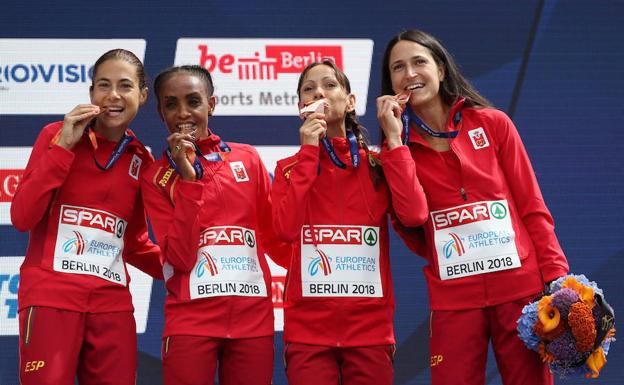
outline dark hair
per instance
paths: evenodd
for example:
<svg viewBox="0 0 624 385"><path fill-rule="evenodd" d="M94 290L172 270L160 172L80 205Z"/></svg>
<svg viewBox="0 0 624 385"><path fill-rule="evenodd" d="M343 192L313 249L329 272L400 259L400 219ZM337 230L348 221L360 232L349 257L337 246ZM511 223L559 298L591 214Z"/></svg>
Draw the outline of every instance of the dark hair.
<svg viewBox="0 0 624 385"><path fill-rule="evenodd" d="M143 91L147 86L146 74L144 66L140 59L132 52L124 49L119 48L117 49L110 50L98 58L93 67L93 72L92 79L95 79L99 66L109 60L121 60L135 66L136 74L139 81L139 88ZM93 91L93 82L89 89Z"/></svg>
<svg viewBox="0 0 624 385"><path fill-rule="evenodd" d="M297 87L297 94L299 98L301 97L300 90L305 77L310 70L315 67L321 65L325 65L329 67L333 70L338 82L347 93L351 94L351 88L349 80L342 70L338 68L332 60L325 60L318 62L314 62L307 65L300 75ZM368 134L366 128L359 123L354 109L353 111L347 112L345 119L345 129L353 132L356 136L360 145L368 151L368 146L370 143L368 139Z"/></svg>
<svg viewBox="0 0 624 385"><path fill-rule="evenodd" d="M159 73L156 77L154 83L154 91L157 101L157 107L160 111L160 106L159 93L164 83L172 76L179 73L185 73L197 77L204 83L208 97L212 97L214 90L214 86L210 72L204 67L197 65L183 65L181 66L177 66L171 67Z"/></svg>
<svg viewBox="0 0 624 385"><path fill-rule="evenodd" d="M438 39L420 30L413 29L401 32L394 36L388 43L384 52L381 73L381 89L382 95L394 95L395 93L392 88L389 65L390 55L393 48L399 41L412 41L425 47L429 50L437 65L442 67L445 71L444 81L441 83L439 92L444 102L450 106L457 98L462 97L466 98L465 106L470 107L475 106L490 107L491 103L486 98L479 94L466 78L461 73L454 59Z"/></svg>
<svg viewBox="0 0 624 385"><path fill-rule="evenodd" d="M365 151L369 158L363 161L370 161L371 165L371 177L376 188L380 181L383 177L383 173L379 163L373 159L369 148L370 142L368 138L368 133L365 127L359 123L355 110L346 113L345 119L345 129L352 131L355 135L360 145ZM297 87L297 94L299 98L301 97L300 90L305 77L310 70L315 67L321 65L325 65L329 67L333 70L338 82L347 93L351 93L350 81L346 75L341 69L337 67L333 60L325 60L318 62L313 62L307 65L300 75Z"/></svg>

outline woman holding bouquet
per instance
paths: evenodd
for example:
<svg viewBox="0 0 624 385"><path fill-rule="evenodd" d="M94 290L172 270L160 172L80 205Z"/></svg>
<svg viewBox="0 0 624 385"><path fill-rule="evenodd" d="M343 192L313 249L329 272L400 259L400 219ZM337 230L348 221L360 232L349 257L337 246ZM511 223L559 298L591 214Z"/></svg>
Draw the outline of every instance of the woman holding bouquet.
<svg viewBox="0 0 624 385"><path fill-rule="evenodd" d="M168 69L158 75L154 84L159 114L165 123L170 134L167 139L168 147L162 159L154 163L143 179L143 196L156 238L163 251L167 292L162 350L164 383L168 385L195 385L212 384L218 367L219 383L227 385L248 384L270 385L272 376L274 320L271 294L271 278L264 252L274 257L286 256L289 245L278 242L273 234L269 193L269 176L255 149L250 145L225 142L207 126L217 104L211 76L205 68L198 66L181 66Z"/></svg>
<svg viewBox="0 0 624 385"><path fill-rule="evenodd" d="M431 313L430 347L432 384L484 384L488 344L491 340L502 379L505 384L531 385L552 384L552 377L537 353L528 350L517 336L516 323L523 307L542 292L544 284L566 274L568 265L554 231L553 220L544 202L530 162L516 128L507 115L491 106L460 73L452 57L437 39L421 31L409 30L398 34L387 44L382 65L382 95L378 100L378 118L383 131L404 129L404 139L408 145L414 162L418 164L418 176L425 190L430 213L428 221L420 228L415 229L404 223L395 223L398 231L415 252L429 260L424 272L428 283ZM394 94L409 94L405 109Z"/></svg>
<svg viewBox="0 0 624 385"><path fill-rule="evenodd" d="M312 385L357 384L392 385L394 344L393 322L394 302L390 270L387 216L393 209L401 220L413 226L421 225L426 219L427 213L424 194L416 176L416 167L406 146L401 145L399 132L387 131L388 141L381 153L381 164L386 175L393 175L392 183L387 183L379 173L378 156L368 149L363 128L355 118L355 99L346 76L331 60L309 64L300 76L297 90L301 107L311 105L303 109L301 116L304 121L300 128L301 147L297 155L278 161L272 192L275 230L279 236L292 244L292 255L286 266L288 270L284 300L285 323L284 330L286 374L290 385Z"/></svg>

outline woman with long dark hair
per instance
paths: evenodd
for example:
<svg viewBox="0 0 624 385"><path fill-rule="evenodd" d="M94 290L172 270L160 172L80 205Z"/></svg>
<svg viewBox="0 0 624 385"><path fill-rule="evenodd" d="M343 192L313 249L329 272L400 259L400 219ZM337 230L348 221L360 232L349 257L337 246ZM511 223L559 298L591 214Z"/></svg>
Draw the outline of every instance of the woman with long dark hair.
<svg viewBox="0 0 624 385"><path fill-rule="evenodd" d="M514 124L506 114L492 107L460 73L451 55L437 39L422 31L410 30L399 33L387 44L382 63L382 96L378 98L378 119L384 131L403 132L403 139L409 148L427 197L430 219L420 228L409 228L409 224L396 222L398 231L416 253L426 258L429 264L423 269L428 284L431 313L430 348L433 384L484 384L488 345L491 340L504 384L540 385L552 383L552 377L537 353L528 350L517 336L516 323L523 307L543 290L544 284L567 273L568 265L554 231L553 220L545 204L529 159Z"/></svg>

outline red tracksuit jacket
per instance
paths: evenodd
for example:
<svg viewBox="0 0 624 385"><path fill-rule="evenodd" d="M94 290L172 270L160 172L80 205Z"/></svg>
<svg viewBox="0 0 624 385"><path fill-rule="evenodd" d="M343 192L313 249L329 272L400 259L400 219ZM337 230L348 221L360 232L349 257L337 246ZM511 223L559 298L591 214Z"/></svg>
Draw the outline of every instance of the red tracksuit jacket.
<svg viewBox="0 0 624 385"><path fill-rule="evenodd" d="M145 203L156 238L163 251L166 285L168 293L165 305L164 337L175 335L191 335L230 338L247 338L273 335L274 326L271 290L271 276L265 257L265 252L276 258L287 253L288 245L279 242L273 234L268 174L255 149L246 144L228 143L231 152L222 153L224 160L208 161L205 155L219 153L220 137L213 134L197 143L204 157L200 157L204 170L203 179L194 182L182 180L164 157L152 165L144 177L142 190Z"/></svg>
<svg viewBox="0 0 624 385"><path fill-rule="evenodd" d="M276 231L281 238L292 243L292 256L289 263L284 302L285 318L284 340L288 342L345 347L394 344L393 323L394 300L389 257L387 214L393 209L401 220L413 226L423 224L428 213L422 188L416 178L416 168L405 146L389 151L383 151L381 158L385 175L393 175L389 184L382 180L376 189L372 181L367 154L360 149L361 164L356 170L352 167L348 141L344 138L332 138L332 143L338 156L348 166L344 170L335 166L324 149L310 145L303 145L297 155L278 161L272 193Z"/></svg>
<svg viewBox="0 0 624 385"><path fill-rule="evenodd" d="M461 108L461 118L458 136L450 143L450 151L438 152L432 149L413 127L410 137L411 156L418 165L418 177L424 187L430 212L428 220L421 229L408 229L402 226L396 228L415 252L427 259L429 263L424 269L429 288L431 310L453 310L475 308L499 304L539 293L547 282L568 273L568 265L555 234L553 220L545 204L532 167L522 142L514 125L507 115L498 110L490 108L463 108L463 100L459 100L452 108L449 116L453 117ZM449 119L447 130L454 130L453 122Z"/></svg>
<svg viewBox="0 0 624 385"><path fill-rule="evenodd" d="M20 231L31 231L27 253L20 270L19 309L34 306L44 306L80 312L112 312L133 310L128 284L129 280L124 260L157 277L162 275L159 267L160 249L149 241L144 210L139 191L141 173L154 159L135 137L111 169L102 172L95 164L94 157L102 165L106 164L117 144L97 136L97 150L93 147L86 133L71 151L50 143L64 123L56 122L45 126L35 143L26 169L11 205L12 224Z"/></svg>

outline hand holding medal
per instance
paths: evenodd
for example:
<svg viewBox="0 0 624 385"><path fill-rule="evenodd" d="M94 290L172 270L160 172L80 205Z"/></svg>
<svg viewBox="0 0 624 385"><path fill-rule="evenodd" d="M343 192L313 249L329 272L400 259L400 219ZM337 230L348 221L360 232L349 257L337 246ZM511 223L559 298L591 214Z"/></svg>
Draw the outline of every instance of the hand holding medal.
<svg viewBox="0 0 624 385"><path fill-rule="evenodd" d="M377 98L377 118L386 137L388 148L392 149L401 145L402 143L401 137L404 129L402 121L402 115L405 110L412 91L406 90L397 95L385 95Z"/></svg>
<svg viewBox="0 0 624 385"><path fill-rule="evenodd" d="M63 127L52 142L66 149L70 150L80 139L84 133L85 129L94 118L105 111L107 107L101 107L91 104L80 104L65 115Z"/></svg>
<svg viewBox="0 0 624 385"><path fill-rule="evenodd" d="M196 155L195 138L196 130L188 131L183 128L178 132L171 134L167 139L169 147L169 152L172 160L176 166L176 169L184 180L195 180L199 178L193 166L196 159Z"/></svg>
<svg viewBox="0 0 624 385"><path fill-rule="evenodd" d="M313 101L300 105L300 117L304 122L300 129L300 136L301 144L319 145L319 141L325 134L327 130L327 124L325 120L325 116L329 107L326 99L318 99L320 100Z"/></svg>

